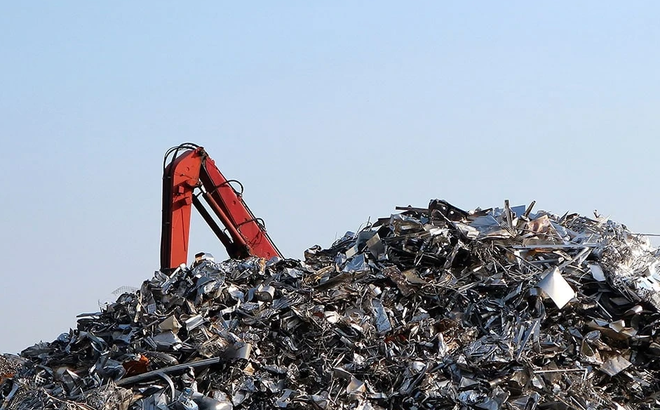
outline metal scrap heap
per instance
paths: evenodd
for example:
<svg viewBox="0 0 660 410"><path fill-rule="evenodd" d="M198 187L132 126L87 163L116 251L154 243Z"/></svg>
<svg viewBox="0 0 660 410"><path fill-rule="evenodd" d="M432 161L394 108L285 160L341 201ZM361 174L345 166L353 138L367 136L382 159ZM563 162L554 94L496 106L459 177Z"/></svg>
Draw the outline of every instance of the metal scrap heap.
<svg viewBox="0 0 660 410"><path fill-rule="evenodd" d="M158 272L136 291L126 292L100 312L80 315L77 327L50 343L40 343L24 350L19 357L6 355L0 361L0 409L297 409L628 409L660 409L660 253L644 238L605 218L532 212L534 205L463 211L442 200L432 200L428 208L401 208L402 212L377 221L356 233L348 233L327 249L316 246L305 251L305 261L250 258L219 263L207 258L168 274Z"/></svg>

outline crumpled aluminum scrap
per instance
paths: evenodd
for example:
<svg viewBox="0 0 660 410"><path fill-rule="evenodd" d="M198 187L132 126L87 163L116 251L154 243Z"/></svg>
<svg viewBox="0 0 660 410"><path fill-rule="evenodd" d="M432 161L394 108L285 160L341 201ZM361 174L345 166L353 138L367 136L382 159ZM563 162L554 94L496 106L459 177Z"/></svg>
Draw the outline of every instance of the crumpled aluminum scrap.
<svg viewBox="0 0 660 410"><path fill-rule="evenodd" d="M402 212L380 220L357 233L348 233L327 249L316 246L305 251L305 261L249 259L217 263L207 258L167 275L159 272L134 292L127 292L99 312L80 315L77 328L49 343L40 343L24 350L20 357L5 355L0 362L0 409L226 409L308 408L313 409L511 409L660 409L660 254L646 240L607 218L532 212L533 206L463 211L442 200L432 200L428 208L399 208Z"/></svg>

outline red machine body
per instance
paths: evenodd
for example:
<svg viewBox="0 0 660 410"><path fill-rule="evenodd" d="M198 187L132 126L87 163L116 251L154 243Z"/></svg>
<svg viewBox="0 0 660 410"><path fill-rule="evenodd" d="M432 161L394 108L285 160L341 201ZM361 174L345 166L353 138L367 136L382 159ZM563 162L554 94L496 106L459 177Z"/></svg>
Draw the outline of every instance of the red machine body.
<svg viewBox="0 0 660 410"><path fill-rule="evenodd" d="M216 166L214 160L209 157L203 147L188 143L172 148L166 153L164 163L161 245L161 271L167 271L177 267L183 263L187 263L192 205L195 207L225 247L230 257L239 258L254 256L270 259L281 254L266 232L263 221L255 217L242 199L242 193L235 190L231 183L241 184L237 181L227 180ZM216 223L216 218L224 225L225 231Z"/></svg>

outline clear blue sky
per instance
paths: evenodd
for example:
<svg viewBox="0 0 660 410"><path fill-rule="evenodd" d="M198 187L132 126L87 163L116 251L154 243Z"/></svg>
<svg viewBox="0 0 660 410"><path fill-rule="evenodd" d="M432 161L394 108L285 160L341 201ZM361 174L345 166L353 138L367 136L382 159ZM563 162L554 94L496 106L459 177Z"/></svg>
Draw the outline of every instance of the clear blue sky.
<svg viewBox="0 0 660 410"><path fill-rule="evenodd" d="M660 5L656 2L434 2L199 2L14 2L0 5L0 115L1 241L2 279L0 351L16 352L42 339L49 342L74 325L77 313L98 310L98 302L122 285L138 286L159 267L161 157L169 147L188 140L205 146L226 176L241 180L246 188L245 198L256 215L265 219L271 236L285 254L297 258L312 244L328 245L347 230L355 230L368 219L389 215L397 205L425 206L430 198L443 198L465 209L538 201L536 207L562 214L568 210L590 215L595 209L637 231L660 233L659 147L660 114ZM191 247L224 256L220 247L203 223L195 221Z"/></svg>

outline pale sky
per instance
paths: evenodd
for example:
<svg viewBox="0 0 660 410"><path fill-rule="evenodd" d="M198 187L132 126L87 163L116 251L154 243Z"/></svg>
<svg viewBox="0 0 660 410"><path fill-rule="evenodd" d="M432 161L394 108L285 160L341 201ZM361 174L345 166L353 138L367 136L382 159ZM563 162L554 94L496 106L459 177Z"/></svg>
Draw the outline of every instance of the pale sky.
<svg viewBox="0 0 660 410"><path fill-rule="evenodd" d="M654 2L437 2L342 1L238 2L21 2L0 5L0 45L2 89L0 93L0 182L5 191L0 202L2 279L0 352L17 352L41 340L51 341L74 325L76 314L93 311L120 286L140 286L159 266L162 156L169 147L190 141L204 146L227 177L240 180L245 187L245 200L257 216L265 220L272 239L287 256L297 258L312 244L327 246L347 230L356 230L368 220L390 215L397 205L426 206L431 198L443 198L465 210L537 201L537 208L560 214L570 211L592 216L595 209L637 232L660 233L659 147L660 115L660 3ZM199 218L193 220L192 251L208 251L224 259L222 247Z"/></svg>

